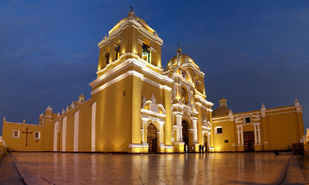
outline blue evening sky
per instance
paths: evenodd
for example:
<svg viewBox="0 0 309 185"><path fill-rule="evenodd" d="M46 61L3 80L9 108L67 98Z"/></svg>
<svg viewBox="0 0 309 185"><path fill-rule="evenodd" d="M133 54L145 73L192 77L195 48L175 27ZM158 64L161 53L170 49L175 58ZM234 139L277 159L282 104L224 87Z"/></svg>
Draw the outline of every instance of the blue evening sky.
<svg viewBox="0 0 309 185"><path fill-rule="evenodd" d="M305 127L309 127L309 88L308 84L309 76L309 0L239 0L161 1L148 0L122 1L109 1L97 0L85 1L77 0L73 1L63 0L0 0L0 118L6 117L7 121L22 122L24 118L27 123L37 124L40 114L50 104L54 112L59 112L77 98L82 92L89 100L91 88L88 83L95 79L99 51L97 44L119 20L127 16L129 5L133 5L136 16L143 18L159 35L164 41L162 48L162 59L164 67L170 58L176 54L177 44L179 42L184 53L190 55L200 67L205 74L205 79L207 99L215 104L213 109L218 108L218 100L222 97L228 98L228 106L234 113L260 109L263 102L267 108L282 106L293 105L296 96L303 106ZM0 135L2 135L2 121L0 127Z"/></svg>

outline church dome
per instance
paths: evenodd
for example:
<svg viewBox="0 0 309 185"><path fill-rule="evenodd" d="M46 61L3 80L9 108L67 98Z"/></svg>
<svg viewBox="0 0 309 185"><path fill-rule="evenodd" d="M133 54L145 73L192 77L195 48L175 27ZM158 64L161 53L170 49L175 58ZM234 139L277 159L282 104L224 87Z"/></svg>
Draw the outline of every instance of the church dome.
<svg viewBox="0 0 309 185"><path fill-rule="evenodd" d="M135 13L131 10L128 14L128 16L122 19L116 24L115 25L109 32L109 34L114 31L118 29L120 25L128 20L134 20L140 24L147 30L153 34L155 33L155 30L154 30L149 26L148 25L146 22L146 21L139 17L135 16Z"/></svg>
<svg viewBox="0 0 309 185"><path fill-rule="evenodd" d="M166 67L166 69L177 66L177 60L179 55L180 65L186 63L192 63L195 67L199 68L194 61L189 55L183 54L182 55L182 50L178 47L177 51L177 55L171 58L168 63Z"/></svg>
<svg viewBox="0 0 309 185"><path fill-rule="evenodd" d="M215 116L217 116L225 115L229 114L229 108L227 106L227 100L223 97L222 97L219 102L220 102L220 104L219 108L215 109L212 113L213 118Z"/></svg>

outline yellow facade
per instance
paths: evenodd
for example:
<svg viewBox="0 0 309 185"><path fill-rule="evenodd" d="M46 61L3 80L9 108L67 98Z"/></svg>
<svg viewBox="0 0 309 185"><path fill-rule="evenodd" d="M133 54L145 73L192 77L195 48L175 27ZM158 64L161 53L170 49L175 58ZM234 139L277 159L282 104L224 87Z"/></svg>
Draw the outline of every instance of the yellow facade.
<svg viewBox="0 0 309 185"><path fill-rule="evenodd" d="M292 147L292 143L301 143L304 139L304 130L302 116L302 107L296 98L295 105L268 109L262 104L261 110L233 114L231 110L227 108L226 101L223 97L220 101L220 107L214 110L212 122L214 129L214 151L220 152L239 151L252 151L287 150Z"/></svg>
<svg viewBox="0 0 309 185"><path fill-rule="evenodd" d="M255 132L257 128L253 127L258 118L260 132L259 141L255 146L255 150L285 149L286 144L300 142L303 132L302 114L300 104L298 109L292 106L287 108L282 112L281 108L254 112L214 116L212 109L213 103L206 100L204 80L204 74L192 58L186 54L178 47L176 56L172 57L164 70L161 61L161 48L163 41L153 29L142 19L138 17L131 11L128 16L117 23L109 32L98 45L99 49L99 55L97 72L97 78L89 84L92 88L90 100L86 100L82 94L77 100L69 105L60 113L56 114L52 112L52 108L48 107L40 116L39 125L33 125L3 121L3 138L11 151L45 151L68 152L113 152L136 153L168 153L199 152L199 147L205 145L206 152L237 151L244 151L244 145L239 143L238 136L240 123L237 117L243 117L243 114L252 116L253 121L251 125L243 125L242 132ZM33 137L34 132L40 132L40 139ZM19 138L13 134L14 130L20 130ZM215 133L218 127L222 128L223 134ZM27 146L25 145L26 137L25 131L28 127L28 133L27 138ZM290 136L282 139L282 134ZM294 113L294 109L299 111ZM274 129L280 126L280 129Z"/></svg>

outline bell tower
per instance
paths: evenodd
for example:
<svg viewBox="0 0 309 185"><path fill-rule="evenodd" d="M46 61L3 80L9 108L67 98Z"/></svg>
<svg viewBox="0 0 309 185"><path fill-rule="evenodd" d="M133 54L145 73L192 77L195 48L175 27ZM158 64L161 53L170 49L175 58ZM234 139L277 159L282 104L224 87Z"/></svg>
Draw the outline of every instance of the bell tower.
<svg viewBox="0 0 309 185"><path fill-rule="evenodd" d="M131 10L128 14L128 16L119 21L108 33L98 45L100 49L99 54L99 58L97 72L97 76L98 78L106 72L126 60L130 58L134 58L147 64L147 67L149 67L156 71L161 73L161 45L163 44L163 40L159 37L155 30L150 27L144 20L136 16L131 6Z"/></svg>

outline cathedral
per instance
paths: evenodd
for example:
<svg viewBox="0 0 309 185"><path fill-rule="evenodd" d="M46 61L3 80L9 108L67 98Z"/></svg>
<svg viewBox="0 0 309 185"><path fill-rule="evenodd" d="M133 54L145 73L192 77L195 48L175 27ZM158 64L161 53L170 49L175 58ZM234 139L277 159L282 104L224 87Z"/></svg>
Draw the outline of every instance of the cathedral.
<svg viewBox="0 0 309 185"><path fill-rule="evenodd" d="M65 152L110 152L133 153L173 153L198 152L202 148L207 152L229 152L287 150L295 143L302 143L304 138L302 107L296 98L294 105L269 109L262 105L260 110L238 113L234 113L228 108L226 98L221 98L219 108L212 109L214 104L206 99L204 76L198 65L190 56L183 53L179 46L175 56L171 58L166 67L161 65L161 48L163 41L152 27L140 18L131 10L126 17L119 21L98 44L99 50L98 66L96 72L97 78L88 84L92 87L91 99L85 100L83 94L59 113L54 113L50 106L40 115L38 124L14 123L3 119L3 139L6 143L9 151L42 151Z"/></svg>

